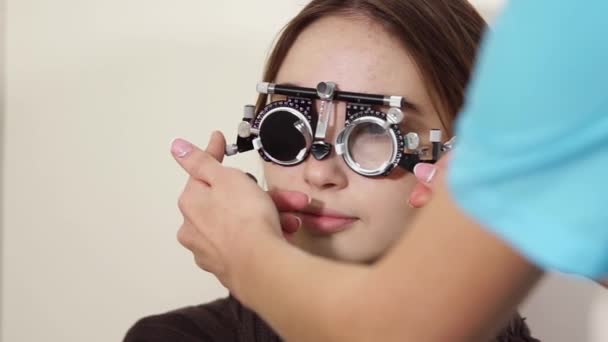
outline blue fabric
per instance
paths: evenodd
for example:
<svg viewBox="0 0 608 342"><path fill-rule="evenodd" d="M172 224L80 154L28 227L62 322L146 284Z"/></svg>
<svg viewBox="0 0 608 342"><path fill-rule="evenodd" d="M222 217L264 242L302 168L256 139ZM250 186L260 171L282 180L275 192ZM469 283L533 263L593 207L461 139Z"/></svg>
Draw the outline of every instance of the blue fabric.
<svg viewBox="0 0 608 342"><path fill-rule="evenodd" d="M592 277L608 276L608 5L608 1L512 0L492 31L487 35L463 113L457 125L458 141L448 173L449 188L457 203L465 212L509 243L532 261L545 268Z"/></svg>

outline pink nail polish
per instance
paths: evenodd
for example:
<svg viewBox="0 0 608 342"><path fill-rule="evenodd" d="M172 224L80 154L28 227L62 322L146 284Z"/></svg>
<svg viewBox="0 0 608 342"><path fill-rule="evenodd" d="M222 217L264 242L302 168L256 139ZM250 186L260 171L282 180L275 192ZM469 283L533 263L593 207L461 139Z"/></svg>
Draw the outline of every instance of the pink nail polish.
<svg viewBox="0 0 608 342"><path fill-rule="evenodd" d="M430 183L435 175L437 171L437 169L434 165L426 163L418 163L414 168L414 173L417 178L421 181L426 183Z"/></svg>
<svg viewBox="0 0 608 342"><path fill-rule="evenodd" d="M192 150L192 144L182 139L178 138L175 138L171 145L171 150L172 154L179 158L182 158L189 154Z"/></svg>

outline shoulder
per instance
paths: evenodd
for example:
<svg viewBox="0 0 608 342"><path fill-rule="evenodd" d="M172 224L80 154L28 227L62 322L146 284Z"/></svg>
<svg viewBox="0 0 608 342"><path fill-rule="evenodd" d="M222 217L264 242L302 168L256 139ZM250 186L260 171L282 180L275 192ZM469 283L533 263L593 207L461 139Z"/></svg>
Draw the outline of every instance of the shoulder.
<svg viewBox="0 0 608 342"><path fill-rule="evenodd" d="M225 298L201 305L182 308L161 314L144 317L136 322L128 331L123 342L150 342L173 341L177 342L212 341L235 341L235 333L238 324L232 308L231 299Z"/></svg>

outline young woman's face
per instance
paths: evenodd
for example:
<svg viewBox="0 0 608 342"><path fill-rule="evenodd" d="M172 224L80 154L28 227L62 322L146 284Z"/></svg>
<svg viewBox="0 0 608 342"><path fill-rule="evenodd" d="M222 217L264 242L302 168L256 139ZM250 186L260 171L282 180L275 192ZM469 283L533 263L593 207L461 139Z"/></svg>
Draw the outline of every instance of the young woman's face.
<svg viewBox="0 0 608 342"><path fill-rule="evenodd" d="M370 178L358 175L347 166L341 157L332 152L329 158L319 161L311 156L297 166L285 167L270 163L264 163L265 176L269 189L296 190L309 194L314 199L315 208L312 213L299 213L304 225L290 240L299 247L314 254L351 262L370 262L379 257L399 236L415 211L407 205L408 197L417 180L413 175L397 168L388 177ZM400 43L379 26L366 19L335 16L319 20L306 29L293 44L277 75L276 83L287 83L314 88L320 80L336 82L340 90L368 93L403 96L418 107L418 111L405 111L404 130L418 132L423 141L428 141L428 129L433 128L443 128L412 58ZM337 135L344 126L346 103L337 103L334 124L328 128L327 141L334 142Z"/></svg>

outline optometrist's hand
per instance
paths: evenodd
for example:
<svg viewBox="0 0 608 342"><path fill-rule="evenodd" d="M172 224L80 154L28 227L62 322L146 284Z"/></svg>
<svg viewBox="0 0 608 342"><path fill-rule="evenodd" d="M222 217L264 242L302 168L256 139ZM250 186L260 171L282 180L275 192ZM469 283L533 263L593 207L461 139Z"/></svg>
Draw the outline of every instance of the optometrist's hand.
<svg viewBox="0 0 608 342"><path fill-rule="evenodd" d="M409 198L409 204L415 208L420 208L426 205L431 200L434 184L434 180L438 178L438 174L444 172L451 154L447 154L440 159L436 164L420 163L415 166L414 173L419 181L417 185L414 188Z"/></svg>
<svg viewBox="0 0 608 342"><path fill-rule="evenodd" d="M264 191L243 172L237 169L223 166L222 162L226 140L220 132L214 132L205 151L182 139L177 139L172 143L171 152L177 162L190 176L182 193L179 197L178 205L184 220L177 234L178 241L193 253L197 266L214 274L226 288L231 288L231 275L236 265L244 265L254 246L263 239L283 239L278 211L272 196ZM280 203L285 194L275 195L275 201Z"/></svg>
<svg viewBox="0 0 608 342"><path fill-rule="evenodd" d="M282 230L285 236L288 236L294 233L301 227L302 223L301 219L293 213L301 210L310 205L311 199L307 194L296 191L273 190L268 192L276 207L279 212L280 221Z"/></svg>
<svg viewBox="0 0 608 342"><path fill-rule="evenodd" d="M409 204L415 208L420 208L426 205L431 200L434 184L434 180L438 178L439 173L445 172L450 155L450 154L445 156L435 164L420 163L415 166L414 173L420 182L415 187L412 192L409 199ZM594 280L600 285L608 289L608 278L600 280Z"/></svg>

